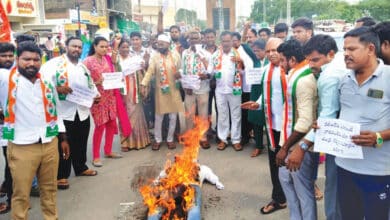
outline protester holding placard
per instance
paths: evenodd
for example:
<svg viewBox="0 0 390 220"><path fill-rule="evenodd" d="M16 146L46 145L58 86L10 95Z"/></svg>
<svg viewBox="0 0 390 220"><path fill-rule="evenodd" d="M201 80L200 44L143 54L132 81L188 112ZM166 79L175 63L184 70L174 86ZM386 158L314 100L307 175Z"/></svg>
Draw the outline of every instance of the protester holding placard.
<svg viewBox="0 0 390 220"><path fill-rule="evenodd" d="M317 220L317 213L316 200L314 190L314 180L312 177L315 172L315 156L313 152L306 152L303 161L300 171L293 172L285 166L286 157L290 154L292 149L298 146L294 145L309 132L316 116L317 98L317 91L316 80L310 69L307 61L304 56L302 47L297 40L293 39L285 42L277 48L281 58L281 64L287 73L285 100L283 108L283 112L282 129L280 141L281 148L276 157L276 163L279 167L279 179L286 197L290 214L290 219L295 220L303 219L308 220Z"/></svg>
<svg viewBox="0 0 390 220"><path fill-rule="evenodd" d="M90 127L90 107L84 106L73 102L67 101L67 96L72 93L72 89L77 83L80 87L95 93L95 97L99 96L97 89L94 84L91 75L87 69L79 60L82 48L82 42L80 38L74 37L70 37L65 41L66 49L66 53L59 57L52 59L44 64L41 69L42 74L52 79L56 84L56 89L59 95L58 110L59 115L63 118L66 129L66 133L70 145L71 155L67 161L61 157L60 159L57 180L58 189L69 189L69 184L68 179L70 175L72 164L76 176L94 176L98 172L88 168L86 164L87 158L86 154ZM59 153L62 155L61 147L59 145ZM92 104L93 96L90 101Z"/></svg>
<svg viewBox="0 0 390 220"><path fill-rule="evenodd" d="M360 27L347 32L344 36L344 55L346 66L350 70L345 77L341 80L339 88L340 96L340 119L360 124L361 128L360 134L352 137L353 142L363 147L363 159L352 159L336 157L337 171L337 189L342 219L364 219L368 220L379 219L389 219L390 196L390 141L390 90L388 84L390 80L390 67L384 64L377 56L380 46L378 35L370 27Z"/></svg>
<svg viewBox="0 0 390 220"><path fill-rule="evenodd" d="M149 55L142 54L141 48L136 48L141 51L134 51L130 53L130 43L126 40L122 39L119 45L119 62L125 78L125 90L123 94L123 98L125 103L128 117L132 124L132 131L131 135L127 137L123 135L121 130L121 149L123 153L133 149L141 149L150 144L150 140L147 123L145 117L141 93L141 83L146 65L146 60L143 59ZM134 47L134 45L140 45L141 35L139 32L132 32L130 37Z"/></svg>
<svg viewBox="0 0 390 220"><path fill-rule="evenodd" d="M174 135L176 124L177 114L184 111L184 107L181 100L179 80L180 76L179 70L181 65L180 55L175 51L169 51L170 41L169 35L161 34L158 37L158 52L149 60L149 67L141 83L141 90L144 97L148 95L147 87L154 76L156 80L155 95L155 126L154 128L155 142L152 147L152 150L159 150L162 142L162 122L165 114L169 114L169 124L167 140L168 149L172 149L176 148L176 144L174 142Z"/></svg>
<svg viewBox="0 0 390 220"><path fill-rule="evenodd" d="M341 78L345 75L346 70L342 53L337 53L338 49L335 41L330 35L315 35L304 45L304 53L311 69L313 74L316 75L319 100L318 110L318 119L323 118L337 118L339 110L339 93L338 88ZM332 154L327 154L325 164L326 168L325 193L325 214L328 220L336 220L341 219L336 189L337 183L337 168L335 162L334 163L335 158ZM298 169L303 159L304 153L313 144L316 133L312 129L299 144L300 147L295 148L288 158L288 168L292 170ZM333 146L325 146L329 148Z"/></svg>
<svg viewBox="0 0 390 220"><path fill-rule="evenodd" d="M109 61L106 56L108 45L108 41L103 37L96 37L94 40L89 52L89 56L84 60L83 64L87 67L91 74L93 80L101 96L99 103L94 103L91 109L91 113L94 120L95 127L93 135L93 160L92 164L97 167L101 167L103 164L100 158L100 148L103 132L105 132L105 138L104 153L106 158L118 158L122 157L120 154L112 152L113 139L118 130L116 121L117 115L116 100L114 90L104 90L102 83L103 83L103 78L102 74L112 72L112 67L111 69ZM116 56L117 52L115 49L112 54Z"/></svg>
<svg viewBox="0 0 390 220"><path fill-rule="evenodd" d="M183 51L182 58L182 73L181 82L185 92L185 98L184 102L187 115L186 118L186 124L187 130L192 129L194 125L194 120L196 109L198 112L198 116L204 120L208 120L208 102L210 89L209 84L210 75L206 71L210 57L207 57L205 50L201 48L200 41L200 35L199 31L195 30L189 33L189 38L190 48ZM205 149L211 148L208 142L206 133L204 133L200 141L200 146Z"/></svg>

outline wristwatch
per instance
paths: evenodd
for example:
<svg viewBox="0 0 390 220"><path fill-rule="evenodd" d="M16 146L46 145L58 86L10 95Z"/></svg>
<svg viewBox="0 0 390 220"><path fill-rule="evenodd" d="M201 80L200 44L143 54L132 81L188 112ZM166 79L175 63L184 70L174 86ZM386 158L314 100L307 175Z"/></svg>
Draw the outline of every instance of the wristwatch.
<svg viewBox="0 0 390 220"><path fill-rule="evenodd" d="M304 141L300 141L299 146L300 146L302 150L307 151L307 150L309 147Z"/></svg>
<svg viewBox="0 0 390 220"><path fill-rule="evenodd" d="M379 148L382 147L383 143L383 139L380 133L378 132L376 132L376 144L374 146L375 148Z"/></svg>

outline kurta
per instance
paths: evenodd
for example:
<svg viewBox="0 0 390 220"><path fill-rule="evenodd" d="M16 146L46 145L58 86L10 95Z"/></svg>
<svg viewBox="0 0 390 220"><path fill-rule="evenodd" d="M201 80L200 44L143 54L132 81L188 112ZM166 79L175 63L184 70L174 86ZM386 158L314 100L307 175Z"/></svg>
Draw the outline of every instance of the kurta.
<svg viewBox="0 0 390 220"><path fill-rule="evenodd" d="M116 103L116 99L114 94L114 90L104 90L102 85L96 85L97 88L101 96L99 103L94 103L91 108L91 112L95 125L99 126L104 124L111 120L116 120L117 114ZM102 78L102 73L112 72L109 63L104 56L100 62L95 56L89 56L83 62L86 67L90 70L93 81L97 81Z"/></svg>
<svg viewBox="0 0 390 220"><path fill-rule="evenodd" d="M180 88L176 87L175 73L180 69L181 61L179 54L175 52L170 52L165 56L167 73L167 77L169 82L169 92L165 93L162 92L160 83L161 77L160 71L161 67L160 61L163 55L159 53L157 53L150 59L149 63L149 67L143 79L141 84L144 86L148 86L153 76L156 80L155 95L155 113L158 114L175 113L184 111L184 106L180 94Z"/></svg>

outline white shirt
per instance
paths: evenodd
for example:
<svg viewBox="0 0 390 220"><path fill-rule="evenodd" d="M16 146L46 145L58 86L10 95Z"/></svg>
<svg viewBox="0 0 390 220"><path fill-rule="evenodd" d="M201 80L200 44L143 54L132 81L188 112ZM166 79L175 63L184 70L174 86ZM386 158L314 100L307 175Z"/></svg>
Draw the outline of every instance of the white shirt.
<svg viewBox="0 0 390 220"><path fill-rule="evenodd" d="M254 64L252 58L247 54L241 44L240 46L237 50L240 56L240 57L243 61L245 69L250 69L254 67ZM252 92L251 91L251 84L247 84L246 82L246 78L245 71L244 74L242 76L242 88L243 92L248 93Z"/></svg>
<svg viewBox="0 0 390 220"><path fill-rule="evenodd" d="M271 93L272 100L271 105L272 117L272 121L273 129L277 131L281 131L282 127L283 104L282 90L280 74L280 68L279 66L275 66L273 74L271 84L272 82L272 95ZM265 83L267 78L268 72L270 67L269 63L265 68L265 74L263 83ZM256 102L260 105L259 109L263 108L262 107L262 94ZM263 89L265 89L264 86Z"/></svg>
<svg viewBox="0 0 390 220"><path fill-rule="evenodd" d="M50 143L54 137L46 137L46 127L47 127L44 108L40 79L38 79L33 83L22 75L20 75L16 92L15 115L15 134L14 138L11 142L15 144L23 145L36 143L41 139L42 143ZM5 109L8 96L9 75L10 71L3 69L0 72L0 99L4 110ZM58 122L59 132L65 132L65 127L60 115L58 115L57 124ZM54 92L56 97L57 95L56 90Z"/></svg>
<svg viewBox="0 0 390 220"><path fill-rule="evenodd" d="M231 60L232 58L229 51L229 53L227 54L223 53L222 57L222 61L221 78L216 80L216 89L215 91L220 94L232 94L233 92L233 84L235 72L235 63ZM211 61L209 65L208 72L211 73L215 73L214 65L213 64L212 59L210 59ZM217 50L216 53L218 52Z"/></svg>
<svg viewBox="0 0 390 220"><path fill-rule="evenodd" d="M90 109L86 107L79 105L75 103L64 100L57 100L57 105L58 113L63 120L71 121L75 120L76 113L78 113L80 121L86 120L90 114ZM69 87L71 88L76 83L83 87L88 88L88 78L86 75L87 73L91 77L89 72L87 72L80 66L82 65L80 62L76 65L69 61L69 60L65 54L67 65ZM40 71L42 75L46 78L50 78L54 85L57 85L56 73L57 65L61 61L62 57L59 57L52 59L46 63L42 66ZM97 89L93 84L92 91L93 89L97 95L98 93Z"/></svg>

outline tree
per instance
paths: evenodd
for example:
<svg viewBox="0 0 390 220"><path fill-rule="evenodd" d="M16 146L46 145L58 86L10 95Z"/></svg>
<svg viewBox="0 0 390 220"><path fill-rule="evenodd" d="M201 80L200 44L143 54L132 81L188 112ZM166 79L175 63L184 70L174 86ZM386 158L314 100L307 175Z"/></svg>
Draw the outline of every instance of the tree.
<svg viewBox="0 0 390 220"><path fill-rule="evenodd" d="M188 25L190 25L194 26L197 22L197 15L196 11L192 10L184 9L185 8L180 8L177 12L175 16L176 23L177 22L184 22Z"/></svg>

